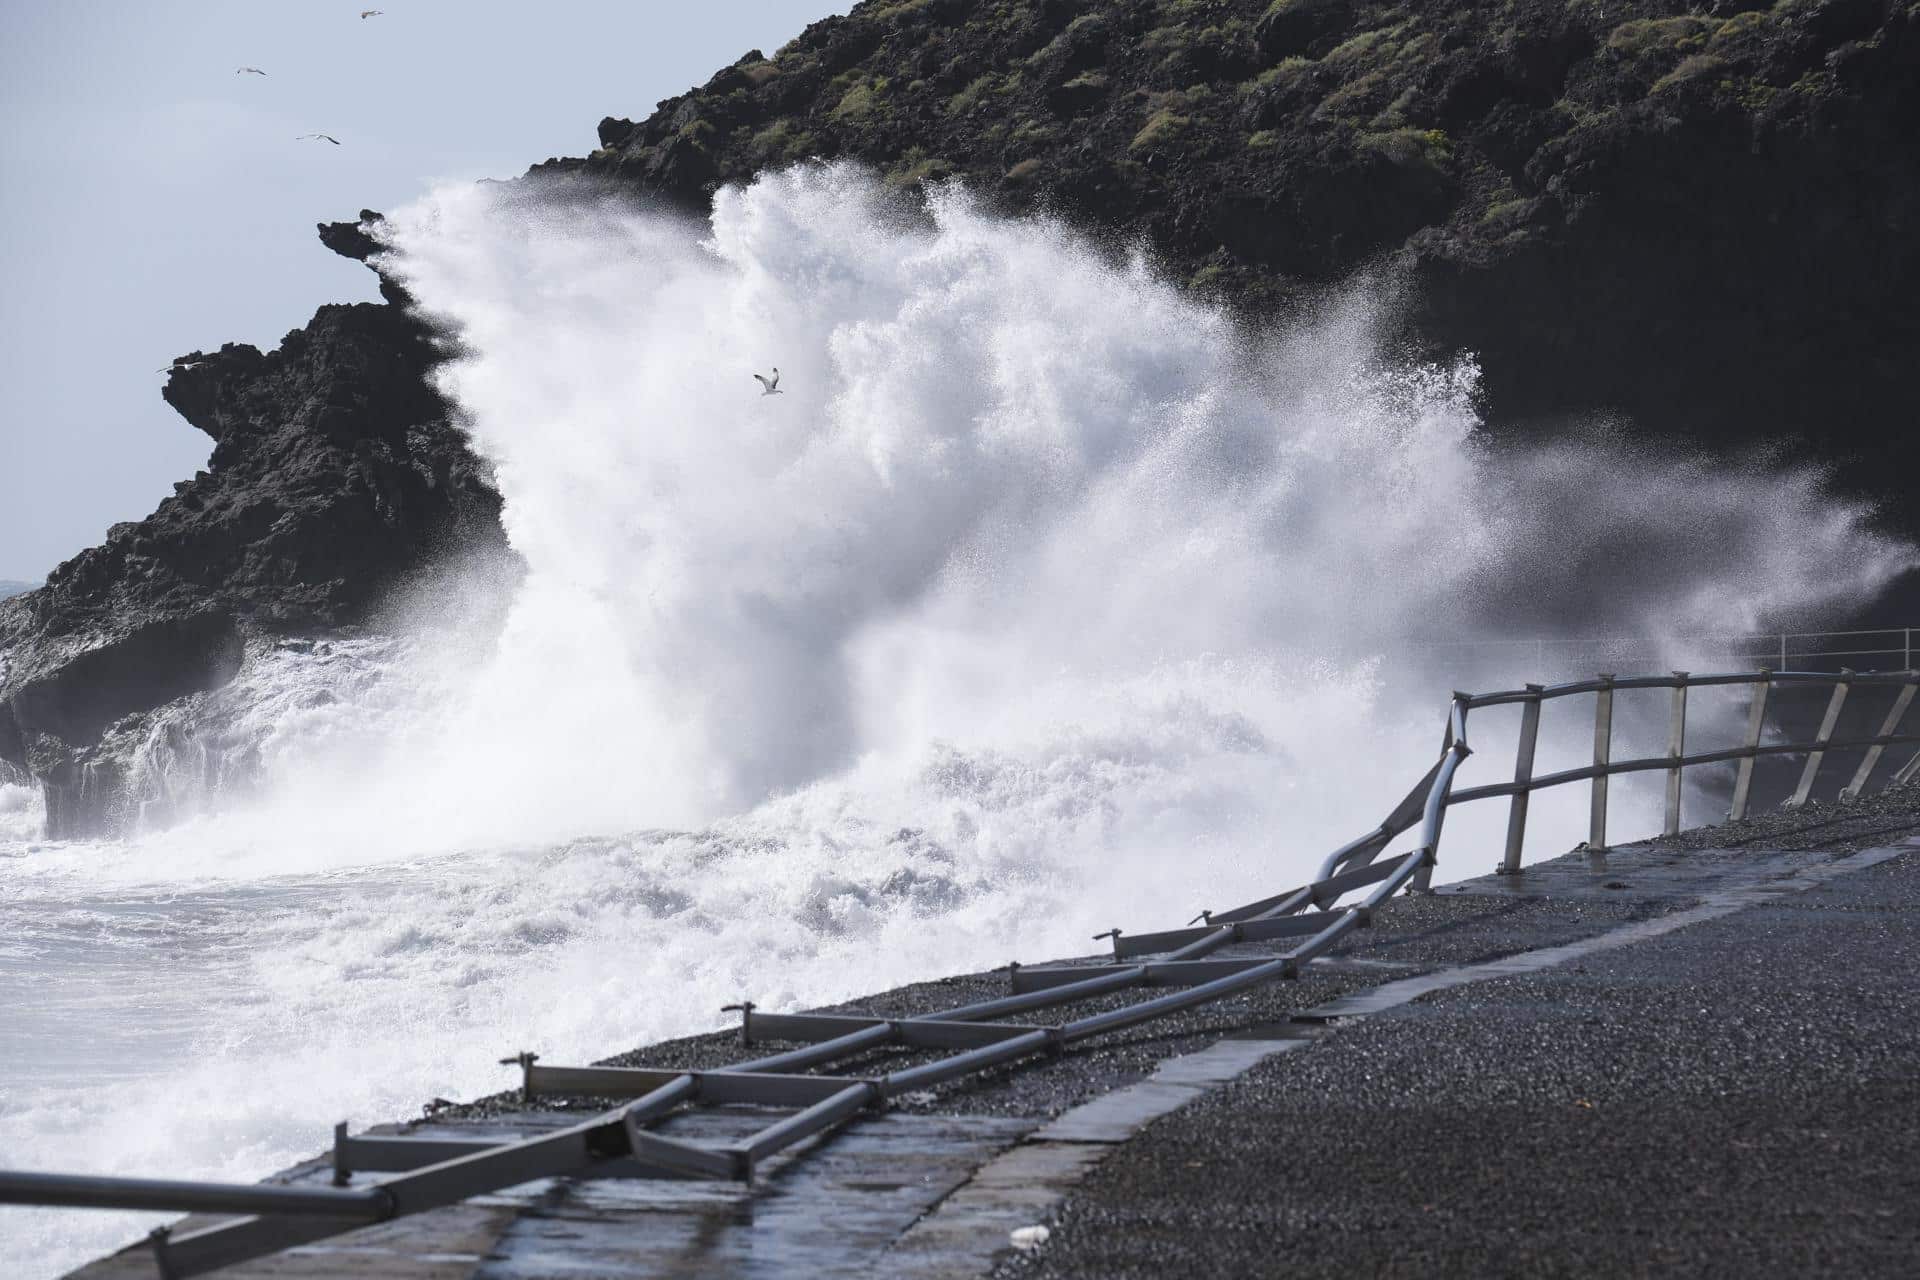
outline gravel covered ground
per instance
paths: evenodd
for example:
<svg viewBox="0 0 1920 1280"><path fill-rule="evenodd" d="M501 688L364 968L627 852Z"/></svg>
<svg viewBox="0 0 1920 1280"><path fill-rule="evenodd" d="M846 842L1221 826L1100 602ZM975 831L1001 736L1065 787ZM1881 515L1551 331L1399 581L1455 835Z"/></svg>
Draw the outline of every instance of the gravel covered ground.
<svg viewBox="0 0 1920 1280"><path fill-rule="evenodd" d="M1721 848L1726 849L1759 848L1786 850L1816 850L1840 853L1895 843L1906 836L1920 833L1920 779L1866 795L1847 803L1811 801L1801 809L1770 809L1740 822L1693 828L1673 837L1648 842L1652 847L1679 849Z"/></svg>
<svg viewBox="0 0 1920 1280"><path fill-rule="evenodd" d="M1045 1248L1003 1260L998 1276L1019 1278L1313 1275L1912 1275L1920 1247L1920 959L1920 850L1814 889L1559 968L1457 988L1339 1029L1305 1051L1278 1058L1152 1125L1105 1161L1057 1213ZM1892 844L1920 830L1920 789L1910 787L1856 806L1773 814L1684 836L1682 846L1836 851Z"/></svg>

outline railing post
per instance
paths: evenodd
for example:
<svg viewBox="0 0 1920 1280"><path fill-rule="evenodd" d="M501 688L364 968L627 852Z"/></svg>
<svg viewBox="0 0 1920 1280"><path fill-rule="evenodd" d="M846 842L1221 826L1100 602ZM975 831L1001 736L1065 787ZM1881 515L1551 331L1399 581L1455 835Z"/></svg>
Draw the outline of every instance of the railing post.
<svg viewBox="0 0 1920 1280"><path fill-rule="evenodd" d="M1788 670L1788 659L1787 636L1784 632L1779 635L1779 664L1776 670Z"/></svg>
<svg viewBox="0 0 1920 1280"><path fill-rule="evenodd" d="M1588 850L1599 851L1606 848L1606 827L1609 777L1605 770L1610 763L1611 731L1613 702L1612 673L1600 673L1597 678L1604 683L1596 693L1594 736L1594 765L1599 771L1593 779Z"/></svg>
<svg viewBox="0 0 1920 1280"><path fill-rule="evenodd" d="M1869 748L1852 779L1840 796L1843 801L1854 799L1863 792L1884 750L1884 745L1876 745ZM1910 682L1902 687L1876 737L1888 737L1895 733L1920 684Z"/></svg>
<svg viewBox="0 0 1920 1280"><path fill-rule="evenodd" d="M1685 756L1685 732L1688 696L1688 671L1674 671L1677 682L1673 693L1668 752L1669 759L1675 762L1668 772L1663 833L1667 836L1677 835L1680 829L1683 786L1683 767L1678 762Z"/></svg>
<svg viewBox="0 0 1920 1280"><path fill-rule="evenodd" d="M1812 786L1824 757L1824 746L1830 739L1849 691L1852 669L1842 667L1842 675L1834 686L1811 752L1806 760L1797 787L1785 807L1797 808L1803 806L1809 798Z"/></svg>
<svg viewBox="0 0 1920 1280"><path fill-rule="evenodd" d="M1771 670L1762 668L1755 683L1744 747L1750 752L1759 747L1771 685ZM1739 761L1729 820L1736 821L1744 819L1747 811L1756 756L1748 753Z"/></svg>
<svg viewBox="0 0 1920 1280"><path fill-rule="evenodd" d="M1529 683L1525 687L1530 696L1522 705L1522 716L1513 781L1518 785L1531 782L1542 704L1540 696L1543 685ZM1501 874L1519 873L1531 792L1522 788L1512 795L1504 858L1499 870Z"/></svg>
<svg viewBox="0 0 1920 1280"><path fill-rule="evenodd" d="M1897 784L1908 782L1920 776L1920 751L1916 751L1915 755L1894 775L1892 782Z"/></svg>
<svg viewBox="0 0 1920 1280"><path fill-rule="evenodd" d="M1442 804L1423 833L1429 838L1428 857L1415 874L1408 887L1409 893L1422 894L1429 892L1433 869L1437 862L1439 839L1446 812L1446 805ZM1471 694L1455 691L1450 708L1443 752L1458 751L1463 755L1471 753L1466 744L1466 722ZM1454 733L1457 722L1458 734Z"/></svg>

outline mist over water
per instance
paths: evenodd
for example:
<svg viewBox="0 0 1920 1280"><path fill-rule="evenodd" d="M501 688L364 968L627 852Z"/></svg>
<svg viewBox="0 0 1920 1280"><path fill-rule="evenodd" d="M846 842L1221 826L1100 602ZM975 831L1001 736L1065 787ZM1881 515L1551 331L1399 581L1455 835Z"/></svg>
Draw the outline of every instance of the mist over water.
<svg viewBox="0 0 1920 1280"><path fill-rule="evenodd" d="M935 974L1088 950L1096 929L1160 927L1298 882L1334 844L1371 826L1432 760L1447 690L1470 679L1429 640L1596 627L1661 634L1736 630L1856 604L1913 560L1803 473L1742 472L1594 440L1497 450L1482 437L1472 364L1415 366L1381 348L1392 298L1357 287L1296 330L1256 334L1050 221L993 218L953 188L916 215L854 168L806 166L721 193L709 223L527 185L446 188L391 219L386 263L459 350L440 378L494 469L524 573L480 584L503 598L494 624L423 614L410 634L258 658L231 692L233 740L260 779L245 803L214 795L208 817L116 846L30 844L31 802L0 793L0 1007L31 1010L0 1038L0 1164L249 1178L320 1149L334 1120L369 1124L511 1083L492 1060L524 1046L572 1062L716 1024L727 999L794 1008ZM0 1222L0 1272L45 1275L127 1236L126 1221L10 1211ZM1449 823L1447 875L1487 870L1491 848L1467 812ZM175 786L176 758L155 746L154 786ZM1561 799L1541 798L1535 818L1550 845ZM778 365L782 395L764 397L749 375Z"/></svg>

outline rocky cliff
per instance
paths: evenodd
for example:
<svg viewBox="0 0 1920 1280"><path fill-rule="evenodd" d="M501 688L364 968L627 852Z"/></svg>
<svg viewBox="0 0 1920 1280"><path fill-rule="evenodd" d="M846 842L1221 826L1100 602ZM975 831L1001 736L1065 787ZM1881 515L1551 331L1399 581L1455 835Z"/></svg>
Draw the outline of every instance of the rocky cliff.
<svg viewBox="0 0 1920 1280"><path fill-rule="evenodd" d="M498 498L425 375L437 358L430 335L393 300L383 304L325 306L269 354L240 343L176 359L162 393L170 405L215 442L207 469L185 481L144 520L115 525L104 542L56 568L43 588L0 602L0 770L37 779L44 788L51 836L115 832L125 824L124 752L140 717L180 698L221 686L239 670L248 644L333 631L360 621L388 588L442 552L501 542ZM360 258L370 246L352 224L322 229L329 243Z"/></svg>
<svg viewBox="0 0 1920 1280"><path fill-rule="evenodd" d="M871 0L767 57L756 51L639 121L604 119L593 154L535 167L565 181L616 185L697 210L720 184L805 157L857 157L904 192L955 176L1012 210L1044 208L1154 250L1177 279L1254 314L1282 313L1359 268L1393 263L1413 282L1404 338L1426 353L1478 352L1491 424L1504 431L1550 430L1565 415L1617 409L1642 432L1695 438L1740 459L1800 450L1836 464L1842 484L1882 499L1895 526L1920 533L1920 445L1907 370L1920 328L1920 6L1897 0L1569 0ZM271 354L240 345L181 358L163 394L217 445L211 463L144 521L117 526L35 592L0 604L0 767L41 779L55 835L112 830L120 813L113 750L130 718L230 678L251 638L351 625L399 578L457 545L499 543L498 500L426 378L437 352L391 288L387 304L323 308ZM364 260L373 247L363 219L321 228L329 248Z"/></svg>

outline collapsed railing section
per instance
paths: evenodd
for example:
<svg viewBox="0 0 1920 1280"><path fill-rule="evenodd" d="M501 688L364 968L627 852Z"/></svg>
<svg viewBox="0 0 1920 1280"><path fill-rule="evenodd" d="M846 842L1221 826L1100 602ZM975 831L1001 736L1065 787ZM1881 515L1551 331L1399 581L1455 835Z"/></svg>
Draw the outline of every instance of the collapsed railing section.
<svg viewBox="0 0 1920 1280"><path fill-rule="evenodd" d="M1312 883L1222 912L1205 912L1182 928L1130 935L1110 929L1114 963L1010 967L1011 995L914 1017L764 1013L741 1004L743 1040L797 1042L803 1046L718 1070L548 1065L529 1052L515 1056L526 1098L557 1095L633 1099L579 1124L526 1140L357 1136L335 1129L335 1187L251 1186L0 1172L0 1202L246 1214L214 1224L156 1231L151 1241L162 1277L194 1275L385 1220L455 1204L472 1196L557 1176L751 1179L759 1162L894 1098L1209 1003L1267 983L1293 979L1352 932L1370 924L1375 910L1396 892L1423 889L1430 878L1449 805L1499 795L1513 797L1506 869L1517 869L1528 797L1534 790L1585 779L1594 780L1594 844L1604 842L1607 777L1644 768L1670 771L1668 826L1677 824L1677 772L1686 766L1737 759L1736 814L1744 811L1755 757L1804 750L1812 753L1794 800L1804 801L1822 754L1848 746L1870 749L1847 789L1855 795L1868 783L1884 747L1920 739L1897 731L1920 677L1760 673L1613 678L1503 693L1454 696L1438 761L1380 824L1329 854ZM1469 710L1510 703L1523 706L1521 744L1514 782L1454 791L1454 777L1469 753L1466 731ZM1594 767L1534 777L1531 770L1542 702L1592 692L1597 696ZM1612 693L1620 688L1673 688L1675 725L1666 757L1611 762ZM1754 684L1746 746L1732 750L1685 755L1686 691L1703 684ZM735 1143L711 1145L669 1137L648 1126L685 1106L739 1105L798 1108ZM1778 684L1820 682L1836 684L1819 733L1812 743L1761 746L1768 691ZM1899 685L1894 706L1873 739L1831 739L1848 690L1858 684ZM876 1075L808 1074L888 1049L956 1051L931 1061ZM1166 993L1060 1022L1001 1021L1144 987ZM1231 944L1301 940L1279 955L1208 959ZM370 1188L346 1186L357 1171L398 1174ZM1393 840L1419 826L1417 845L1384 857ZM1910 778L1920 766L1919 752L1895 777Z"/></svg>
<svg viewBox="0 0 1920 1280"><path fill-rule="evenodd" d="M1292 979L1352 931L1368 924L1375 908L1427 870L1430 858L1424 847L1214 916L1208 928L1186 931L1158 962L1113 966L1011 967L1013 995L910 1018L762 1013L742 1005L744 1039L800 1041L806 1046L717 1070L546 1065L533 1054L517 1055L526 1098L562 1095L635 1099L576 1126L528 1140L351 1137L341 1125L335 1132L335 1182L345 1184L356 1171L400 1174L367 1189L203 1184L0 1172L0 1202L243 1213L249 1217L155 1234L152 1241L162 1276L190 1276L384 1220L450 1205L471 1196L557 1175L748 1179L766 1158L891 1099L1028 1057L1059 1053L1075 1043L1233 995L1261 984ZM700 1104L799 1107L739 1142L710 1146L668 1137L646 1126L683 1106ZM805 1073L885 1048L959 1050L951 1055L880 1075L844 1076ZM1167 994L1057 1023L995 1022L1135 988L1176 987ZM1209 962L1198 958L1238 940L1301 937L1284 955ZM1407 813L1435 815L1408 800L1382 828L1411 826ZM1355 905L1337 908L1335 900L1363 886L1372 890Z"/></svg>
<svg viewBox="0 0 1920 1280"><path fill-rule="evenodd" d="M1426 797L1466 753L1461 740L1381 826L1349 847L1379 849L1422 818L1429 824L1421 847L1209 917L1206 927L1115 941L1119 955L1160 954L1156 961L1121 965L1011 967L1011 995L908 1019L767 1013L742 1005L744 1039L798 1041L804 1046L717 1070L553 1066L530 1054L517 1055L525 1096L628 1097L633 1101L553 1134L522 1140L351 1136L337 1127L334 1155L336 1185L363 1171L399 1174L371 1188L225 1185L0 1172L0 1202L167 1209L249 1215L211 1224L156 1232L151 1241L162 1276L191 1276L377 1222L454 1204L471 1196L554 1176L690 1177L747 1180L766 1158L905 1093L926 1089L1020 1059L1058 1053L1079 1042L1208 1003L1266 983L1292 979L1353 931L1368 925L1377 906L1427 873L1439 812ZM798 1107L743 1140L721 1146L689 1142L651 1131L648 1125L685 1105ZM957 1050L931 1061L871 1077L807 1073L887 1048ZM1144 1000L1054 1023L1000 1021L1139 988L1174 988ZM1283 955L1207 962L1201 958L1234 942L1300 938ZM1338 900L1360 889L1369 890L1359 902L1341 907Z"/></svg>

